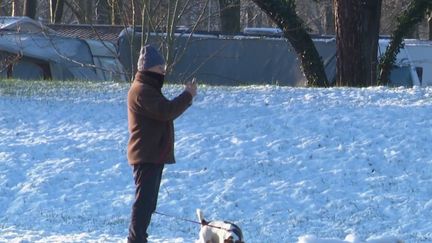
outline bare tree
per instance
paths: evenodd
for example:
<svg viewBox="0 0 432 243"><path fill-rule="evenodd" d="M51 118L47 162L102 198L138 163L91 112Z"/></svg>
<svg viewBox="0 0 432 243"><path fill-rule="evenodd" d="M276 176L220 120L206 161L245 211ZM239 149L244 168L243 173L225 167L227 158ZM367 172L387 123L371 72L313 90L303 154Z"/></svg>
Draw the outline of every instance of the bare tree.
<svg viewBox="0 0 432 243"><path fill-rule="evenodd" d="M64 0L50 0L50 17L51 23L60 23L63 15L64 4Z"/></svg>
<svg viewBox="0 0 432 243"><path fill-rule="evenodd" d="M3 16L7 15L7 12L4 5L3 6L3 2L4 1L0 0L0 15L4 15Z"/></svg>
<svg viewBox="0 0 432 243"><path fill-rule="evenodd" d="M89 0L80 0L80 4L82 11L83 9L84 23L93 23L94 9L94 2Z"/></svg>
<svg viewBox="0 0 432 243"><path fill-rule="evenodd" d="M18 0L12 0L11 7L11 16L16 16L21 15L18 12Z"/></svg>
<svg viewBox="0 0 432 243"><path fill-rule="evenodd" d="M65 5L68 9L69 8L80 24L89 24L93 23L93 19L94 19L98 18L93 15L95 15L94 6L94 1L90 0L76 0L74 1L65 1Z"/></svg>
<svg viewBox="0 0 432 243"><path fill-rule="evenodd" d="M220 31L225 34L234 34L240 32L240 0L219 0L220 16L220 20L221 26Z"/></svg>
<svg viewBox="0 0 432 243"><path fill-rule="evenodd" d="M109 1L111 0L97 0L95 6L96 18L96 22L99 24L106 24L110 23L111 17L110 18L111 11L110 13Z"/></svg>
<svg viewBox="0 0 432 243"><path fill-rule="evenodd" d="M383 0L381 23L380 35L386 35L390 36L396 29L399 21L395 21L401 14L414 0ZM413 38L428 39L429 37L428 32L429 34L428 25L428 19L426 18L411 28L411 31L404 37L409 38Z"/></svg>
<svg viewBox="0 0 432 243"><path fill-rule="evenodd" d="M37 4L37 0L25 0L24 2L24 6L23 15L29 17L33 19L35 19L36 13Z"/></svg>
<svg viewBox="0 0 432 243"><path fill-rule="evenodd" d="M136 16L132 16L132 26L134 31L128 32L127 40L130 47L131 58L130 61L131 68L128 72L132 78L136 68L134 62L137 58L137 54L140 47L149 43L155 45L160 49L165 58L167 65L167 73L169 74L174 66L182 57L189 45L192 35L197 29L198 26L206 26L202 23L208 23L204 20L208 15L209 0L197 2L194 0L161 0L155 1L147 0L143 0L134 6L132 12L140 16L139 21L135 21ZM141 34L135 33L137 25L141 25ZM179 26L183 32L180 36L177 31ZM181 39L180 43L178 40Z"/></svg>
<svg viewBox="0 0 432 243"><path fill-rule="evenodd" d="M335 7L336 37L337 52L336 57L336 84L339 86L367 86L376 85L377 48L378 44L381 6L381 0L366 0L362 1L354 0L334 0Z"/></svg>
<svg viewBox="0 0 432 243"><path fill-rule="evenodd" d="M244 26L242 27L270 27L275 26L274 22L254 3L252 1L248 0L243 6L241 10L244 12L241 15L244 20L242 21Z"/></svg>
<svg viewBox="0 0 432 243"><path fill-rule="evenodd" d="M92 23L94 18L97 24L104 24L119 25L123 22L128 22L125 13L135 7L134 0L130 4L122 0L98 0L94 3L93 1L87 0L78 0L78 3L67 4L73 9L75 9L75 13L81 24L82 23ZM127 8L126 12L124 8Z"/></svg>
<svg viewBox="0 0 432 243"><path fill-rule="evenodd" d="M180 0L170 0L168 6L168 13L166 25L166 29L165 33L166 37L161 40L164 45L164 52L167 63L167 71L170 72L178 60L182 56L181 54L188 45L188 40L183 48L183 51L179 51L178 55L174 55L174 47L178 37L177 37L175 33L179 22L188 14L191 9L195 4L193 1L189 0L184 1ZM201 9L199 14L190 28L190 32L189 37L190 38L192 34L196 29L202 21L205 15L210 0L206 0L203 6L199 6Z"/></svg>
<svg viewBox="0 0 432 243"><path fill-rule="evenodd" d="M113 25L118 25L121 23L122 17L122 12L123 0L108 0L108 4L110 11L110 23Z"/></svg>
<svg viewBox="0 0 432 243"><path fill-rule="evenodd" d="M324 25L324 33L327 34L335 34L335 22L333 9L334 9L333 5L332 0L324 0L326 1L322 1L322 5L321 7L323 15Z"/></svg>
<svg viewBox="0 0 432 243"><path fill-rule="evenodd" d="M382 5L382 13L380 30L381 34L389 35L391 32L395 30L396 26L396 22L394 21L400 13L402 9L406 8L406 7L409 3L412 0L383 0Z"/></svg>

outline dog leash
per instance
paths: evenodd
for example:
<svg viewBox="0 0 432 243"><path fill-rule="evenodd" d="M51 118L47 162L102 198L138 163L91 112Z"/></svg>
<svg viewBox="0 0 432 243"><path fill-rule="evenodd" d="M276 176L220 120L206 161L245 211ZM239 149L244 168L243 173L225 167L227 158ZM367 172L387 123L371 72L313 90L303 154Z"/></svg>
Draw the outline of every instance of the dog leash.
<svg viewBox="0 0 432 243"><path fill-rule="evenodd" d="M206 226L218 229L224 230L229 232L232 231L232 230L217 226L211 225L207 222L205 221L202 223L197 221L191 220L184 218L179 217L172 215L167 214L156 211L154 211L154 214L162 215L163 216L173 218L178 220L182 220L183 221L192 223L202 225L206 225Z"/></svg>
<svg viewBox="0 0 432 243"><path fill-rule="evenodd" d="M154 214L157 214L172 218L188 222L198 224L202 225L201 224L201 223L197 221L187 219L178 217L171 215L170 215L163 213L155 211L154 210Z"/></svg>

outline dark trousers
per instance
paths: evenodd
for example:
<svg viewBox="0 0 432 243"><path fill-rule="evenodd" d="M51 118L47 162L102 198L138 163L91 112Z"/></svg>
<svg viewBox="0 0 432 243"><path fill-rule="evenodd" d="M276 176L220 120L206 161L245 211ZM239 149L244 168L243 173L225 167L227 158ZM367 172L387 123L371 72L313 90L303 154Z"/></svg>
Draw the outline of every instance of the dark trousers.
<svg viewBox="0 0 432 243"><path fill-rule="evenodd" d="M131 222L129 228L128 243L136 243L147 242L147 229L150 223L151 217L156 208L159 190L164 164L139 164L133 166L133 172L136 190L135 191L135 201L132 208Z"/></svg>

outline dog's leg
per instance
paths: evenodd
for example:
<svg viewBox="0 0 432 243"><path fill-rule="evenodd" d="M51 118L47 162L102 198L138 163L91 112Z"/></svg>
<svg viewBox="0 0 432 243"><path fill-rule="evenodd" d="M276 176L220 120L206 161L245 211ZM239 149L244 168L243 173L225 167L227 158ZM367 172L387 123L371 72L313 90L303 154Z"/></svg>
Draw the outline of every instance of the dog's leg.
<svg viewBox="0 0 432 243"><path fill-rule="evenodd" d="M194 242L197 243L208 243L208 240L205 238L207 237L206 232L206 228L205 228L201 226L201 228L199 234L199 239Z"/></svg>

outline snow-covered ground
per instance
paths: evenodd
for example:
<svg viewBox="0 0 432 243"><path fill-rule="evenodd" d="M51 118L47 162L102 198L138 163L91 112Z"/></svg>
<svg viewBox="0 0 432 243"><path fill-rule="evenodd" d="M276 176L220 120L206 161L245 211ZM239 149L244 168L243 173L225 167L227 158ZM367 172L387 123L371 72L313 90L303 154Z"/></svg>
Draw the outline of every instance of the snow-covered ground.
<svg viewBox="0 0 432 243"><path fill-rule="evenodd" d="M399 89L377 88L358 89L349 88L316 89L267 86L219 87L199 86L199 94L191 108L176 121L176 152L177 164L165 167L157 211L174 216L154 215L150 230L151 242L192 242L198 238L199 225L184 220L196 220L195 209L201 207L207 219L232 221L240 226L248 243L279 242L297 242L299 237L309 234L319 237L343 238L352 232L362 239L392 235L398 236L408 242L432 242L432 88ZM15 82L0 85L0 242L125 242L134 190L131 170L126 161L127 128L126 99L128 84L102 83L68 83L60 84ZM183 87L169 84L163 91L169 98L179 93Z"/></svg>

